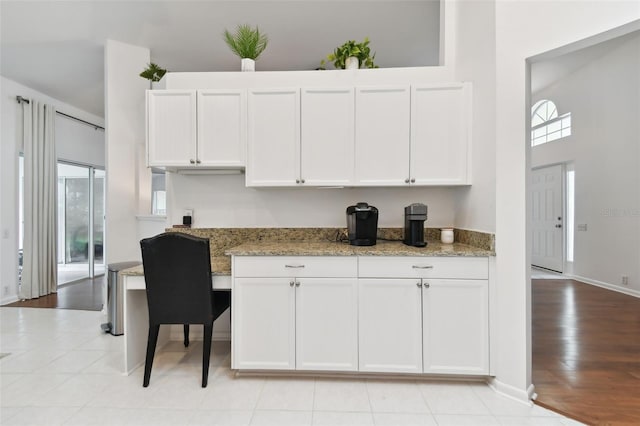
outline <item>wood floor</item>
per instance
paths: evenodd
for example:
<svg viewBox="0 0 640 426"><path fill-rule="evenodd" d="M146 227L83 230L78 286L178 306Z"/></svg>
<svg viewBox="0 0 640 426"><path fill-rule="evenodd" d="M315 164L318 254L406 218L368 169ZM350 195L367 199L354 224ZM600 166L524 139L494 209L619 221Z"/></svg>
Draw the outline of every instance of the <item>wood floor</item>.
<svg viewBox="0 0 640 426"><path fill-rule="evenodd" d="M595 425L640 425L640 299L571 280L532 280L532 295L533 381L538 398L535 403L585 423Z"/></svg>
<svg viewBox="0 0 640 426"><path fill-rule="evenodd" d="M16 307L51 308L100 311L102 309L103 303L103 287L106 280L106 276L100 276L93 279L86 279L59 287L57 293L29 300L15 302L5 306Z"/></svg>

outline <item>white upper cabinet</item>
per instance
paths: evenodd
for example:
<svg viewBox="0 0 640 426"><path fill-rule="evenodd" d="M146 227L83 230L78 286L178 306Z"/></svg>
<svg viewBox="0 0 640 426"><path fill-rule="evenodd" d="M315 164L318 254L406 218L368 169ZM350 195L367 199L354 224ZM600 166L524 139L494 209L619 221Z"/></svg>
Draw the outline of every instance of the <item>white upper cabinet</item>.
<svg viewBox="0 0 640 426"><path fill-rule="evenodd" d="M244 167L246 140L246 90L202 90L197 93L197 125L198 133L196 163L201 166L222 167Z"/></svg>
<svg viewBox="0 0 640 426"><path fill-rule="evenodd" d="M356 185L363 186L394 186L407 185L409 181L410 110L410 86L398 86L396 87L361 87L356 89L355 150L355 165Z"/></svg>
<svg viewBox="0 0 640 426"><path fill-rule="evenodd" d="M447 85L431 86L413 86L411 96L411 135L410 180L413 185L458 185L471 183L469 170L471 146L471 88L469 83Z"/></svg>
<svg viewBox="0 0 640 426"><path fill-rule="evenodd" d="M300 92L298 88L286 88L284 89L250 89L248 95L248 135L246 181L246 186L294 186L300 182Z"/></svg>
<svg viewBox="0 0 640 426"><path fill-rule="evenodd" d="M146 92L147 98L147 144L148 166L167 166L182 167L195 165L196 157L196 90L154 90Z"/></svg>
<svg viewBox="0 0 640 426"><path fill-rule="evenodd" d="M242 89L230 90L159 90L147 91L147 126L148 166L179 168L203 167L214 168L237 168L244 167L244 161L246 141L246 91Z"/></svg>
<svg viewBox="0 0 640 426"><path fill-rule="evenodd" d="M300 183L309 186L349 186L354 184L354 92L353 88L308 88L301 91L301 168Z"/></svg>

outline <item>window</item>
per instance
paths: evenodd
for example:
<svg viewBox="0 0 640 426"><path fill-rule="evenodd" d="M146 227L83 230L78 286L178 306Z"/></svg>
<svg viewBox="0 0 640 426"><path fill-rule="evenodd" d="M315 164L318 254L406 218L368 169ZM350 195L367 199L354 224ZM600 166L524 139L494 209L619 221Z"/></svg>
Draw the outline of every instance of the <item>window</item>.
<svg viewBox="0 0 640 426"><path fill-rule="evenodd" d="M536 146L542 144L571 135L571 113L566 113L559 116L556 106L551 100L540 100L532 107L531 124L531 142L532 146Z"/></svg>
<svg viewBox="0 0 640 426"><path fill-rule="evenodd" d="M165 175L164 171L160 170L152 169L152 184L151 188L152 194L152 215L166 215L166 198L165 179Z"/></svg>

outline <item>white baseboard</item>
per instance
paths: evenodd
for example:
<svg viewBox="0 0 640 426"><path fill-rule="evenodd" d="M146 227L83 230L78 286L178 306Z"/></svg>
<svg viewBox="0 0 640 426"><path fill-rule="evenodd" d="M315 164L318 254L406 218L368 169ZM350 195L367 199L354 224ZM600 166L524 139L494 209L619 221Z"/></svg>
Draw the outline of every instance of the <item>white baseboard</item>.
<svg viewBox="0 0 640 426"><path fill-rule="evenodd" d="M633 289L627 288L612 284L580 276L576 275L569 274L565 274L566 277L577 281L596 286L621 293L635 297L640 299L640 291Z"/></svg>
<svg viewBox="0 0 640 426"><path fill-rule="evenodd" d="M16 296L18 295L10 295L12 296L7 296L1 299L0 300L0 305L2 306L19 301L19 298Z"/></svg>
<svg viewBox="0 0 640 426"><path fill-rule="evenodd" d="M487 382L490 387L496 392L502 395L521 403L531 406L532 404L531 400L532 400L534 393L534 385L532 384L525 390L520 389L504 383L494 378Z"/></svg>

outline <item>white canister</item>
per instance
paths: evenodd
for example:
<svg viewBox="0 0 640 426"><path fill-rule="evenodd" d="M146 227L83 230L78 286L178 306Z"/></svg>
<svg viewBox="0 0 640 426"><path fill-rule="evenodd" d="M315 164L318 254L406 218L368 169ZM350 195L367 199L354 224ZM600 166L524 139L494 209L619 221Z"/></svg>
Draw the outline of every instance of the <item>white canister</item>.
<svg viewBox="0 0 640 426"><path fill-rule="evenodd" d="M442 228L441 231L441 242L445 244L450 244L454 242L454 232L453 228Z"/></svg>

